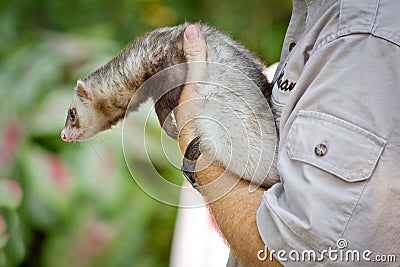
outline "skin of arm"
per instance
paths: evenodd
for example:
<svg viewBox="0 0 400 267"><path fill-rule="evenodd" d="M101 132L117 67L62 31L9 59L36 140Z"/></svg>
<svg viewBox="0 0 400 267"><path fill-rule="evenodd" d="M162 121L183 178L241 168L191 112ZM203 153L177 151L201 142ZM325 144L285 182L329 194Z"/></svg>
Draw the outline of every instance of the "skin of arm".
<svg viewBox="0 0 400 267"><path fill-rule="evenodd" d="M261 201L264 189L260 188L253 192L249 192L249 183L241 179L231 191L219 199L208 204L220 231L229 244L234 254L244 266L282 266L277 260L269 261L260 261L257 256L257 252L266 247L259 234L256 222L256 214ZM177 108L176 119L179 131L179 143L182 153L184 153L189 142L195 138L192 119L196 108L196 101L202 98L196 91L196 84L188 84L183 88L180 98L180 106ZM197 159L195 180L200 186L208 184L218 179L225 181L233 180L237 181L238 177L230 173L222 166L217 162L213 161L204 153ZM190 25L186 30L184 36L184 53L188 62L205 61L207 50L206 43L199 30L196 26ZM206 199L215 199L215 194L218 194L224 186L223 182L201 192ZM201 75L202 70L196 69L190 69L188 75Z"/></svg>

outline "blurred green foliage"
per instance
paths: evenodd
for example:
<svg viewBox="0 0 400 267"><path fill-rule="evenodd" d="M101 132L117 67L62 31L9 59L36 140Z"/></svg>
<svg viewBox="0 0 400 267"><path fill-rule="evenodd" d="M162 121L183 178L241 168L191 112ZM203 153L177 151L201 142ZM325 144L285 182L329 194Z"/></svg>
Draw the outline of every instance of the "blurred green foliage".
<svg viewBox="0 0 400 267"><path fill-rule="evenodd" d="M105 0L74 0L64 1L42 0L0 1L0 214L0 266L167 266L176 210L149 197L134 183L126 166L122 152L120 127L102 134L93 140L77 144L63 144L59 138L75 81L107 61L133 38L156 27L174 25L187 21L203 21L228 32L267 62L274 62L279 59L280 49L291 11L291 1L273 0L269 1L251 0L218 1L204 0L195 1ZM179 172L161 159L155 161L155 167L166 176L180 176ZM142 157L137 155L136 161L140 164ZM153 128L159 128L154 119ZM158 131L154 130L152 134L157 137Z"/></svg>

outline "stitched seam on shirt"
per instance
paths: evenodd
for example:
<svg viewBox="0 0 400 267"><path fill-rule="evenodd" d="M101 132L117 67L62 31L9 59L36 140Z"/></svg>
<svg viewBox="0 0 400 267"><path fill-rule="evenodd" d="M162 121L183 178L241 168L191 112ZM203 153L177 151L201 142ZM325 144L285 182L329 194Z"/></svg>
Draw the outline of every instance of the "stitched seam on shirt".
<svg viewBox="0 0 400 267"><path fill-rule="evenodd" d="M338 39L353 35L369 35L383 40L391 43L397 46L400 46L400 35L396 32L380 28L373 28L371 32L364 29L366 28L360 28L355 26L353 27L346 28L342 31L338 32L332 32L326 35L321 40L316 43L314 53L318 51L334 41L338 40Z"/></svg>
<svg viewBox="0 0 400 267"><path fill-rule="evenodd" d="M375 148L369 150L369 152L366 156L367 163L369 168L363 168L363 170L359 172L345 172L338 166L332 163L325 160L316 158L305 152L292 148L288 149L289 156L293 159L301 161L310 164L333 174L348 182L355 182L364 180L371 176L372 172L374 168L370 166L375 166L380 154L380 147L373 146ZM367 169L367 172L363 171ZM378 153L378 156L375 155Z"/></svg>
<svg viewBox="0 0 400 267"><path fill-rule="evenodd" d="M273 207L270 204L266 198L265 199L264 203L266 203L266 204L281 221L293 234L297 236L297 238L301 240L307 245L311 248L315 250L315 251L320 253L320 249L317 248L317 247L310 243L305 239L298 234L297 231L296 231L281 217L279 213L277 213ZM285 242L282 243L286 244ZM289 246L288 243L287 245ZM264 199L264 196L263 197Z"/></svg>
<svg viewBox="0 0 400 267"><path fill-rule="evenodd" d="M297 131L298 125L294 122L288 135L288 140L287 145L289 157L312 165L331 173L348 182L355 182L364 180L371 176L374 169L379 159L385 145L386 141L370 132L348 122L324 113L312 111L300 111L297 117L309 118L330 123L336 126L350 131L363 137L366 142L370 144L371 148L365 156L368 167L363 166L361 172L351 172L345 173L340 167L335 165L332 163L325 160L316 158L305 152L297 149L291 146L292 142L296 143L296 140L292 140L292 136L291 131Z"/></svg>
<svg viewBox="0 0 400 267"><path fill-rule="evenodd" d="M268 206L271 211L287 226L287 228L302 240L303 239L299 237L296 232L293 231L286 223L270 204L267 199L265 195L266 194L263 194L262 201L266 206ZM275 235L275 238L278 238L280 242L281 243L287 246L292 249L295 249L283 240L279 235Z"/></svg>
<svg viewBox="0 0 400 267"><path fill-rule="evenodd" d="M271 102L275 105L280 107L284 107L286 105L284 104L283 104L277 101L273 95L271 95Z"/></svg>
<svg viewBox="0 0 400 267"><path fill-rule="evenodd" d="M362 189L357 200L357 201L354 206L351 213L348 217L342 232L341 234L341 238L343 238L343 236L347 229L349 223L352 217L353 216L356 209L360 202L360 200L365 190L366 186L368 182L366 181L365 181Z"/></svg>
<svg viewBox="0 0 400 267"><path fill-rule="evenodd" d="M377 18L378 11L379 7L379 2L381 1L376 1L375 4L375 10L374 14L375 14L374 18L371 24L370 31L371 33L372 31L375 26ZM372 3L371 4L372 6Z"/></svg>
<svg viewBox="0 0 400 267"><path fill-rule="evenodd" d="M365 31L365 27L357 25L358 26L354 26L342 29L340 31L336 32L332 32L328 34L324 37L318 42L316 44L314 53L318 51L327 45L338 39L351 35L362 34L370 35L374 36L370 31L366 30Z"/></svg>
<svg viewBox="0 0 400 267"><path fill-rule="evenodd" d="M294 150L292 151L296 154L294 155L290 155L292 159L298 160L312 165L317 167L318 168L328 172L348 182L355 182L362 181L368 178L372 172L373 167L367 168L368 172L369 173L361 172L361 176L359 176L354 172L350 173L346 173L349 175L345 175L345 173L340 170L337 166L332 163L314 158L308 154L298 151ZM368 157L368 161L372 160L371 159L371 153L369 153Z"/></svg>
<svg viewBox="0 0 400 267"><path fill-rule="evenodd" d="M361 135L378 146L381 146L385 144L385 140L384 139L379 137L373 133L347 121L328 114L316 111L312 111L300 110L298 116L300 117L311 118L319 120L324 122L327 121L346 129L357 133Z"/></svg>
<svg viewBox="0 0 400 267"><path fill-rule="evenodd" d="M319 41L316 45L315 53L317 51L327 44L337 39L338 37L337 31L332 33L328 34Z"/></svg>
<svg viewBox="0 0 400 267"><path fill-rule="evenodd" d="M374 28L371 34L376 37L384 40L394 44L397 46L400 46L400 35L396 32L384 29L378 28Z"/></svg>
<svg viewBox="0 0 400 267"><path fill-rule="evenodd" d="M312 156L308 153L296 149L288 145L288 151L290 155L290 149L294 154L292 158L314 165L320 165L316 167L325 168L330 172L340 177L345 180L359 181L368 178L372 174L373 168L370 166L375 166L384 147L385 142L379 143L375 140L372 140L372 133L368 132L364 132L359 129L354 125L347 125L350 127L346 127L346 123L339 121L334 123L335 119L332 118L332 120L326 120L326 121L344 129L346 129L361 136L373 146L368 151L368 153L365 158L366 158L368 166L368 173L360 172L361 176L354 172L350 173L346 176L340 167L335 165L332 163L325 160L316 158ZM313 119L324 121L322 118L313 117ZM297 127L295 124L295 128Z"/></svg>
<svg viewBox="0 0 400 267"><path fill-rule="evenodd" d="M364 32L369 33L372 29L375 24L378 9L379 5L379 0L370 0L367 7L365 5L357 12L361 12L361 16L351 19L352 15L354 15L354 7L351 1L342 0L340 7L339 14L339 25L338 23L339 34L340 36L340 32L345 32L351 28L356 28Z"/></svg>

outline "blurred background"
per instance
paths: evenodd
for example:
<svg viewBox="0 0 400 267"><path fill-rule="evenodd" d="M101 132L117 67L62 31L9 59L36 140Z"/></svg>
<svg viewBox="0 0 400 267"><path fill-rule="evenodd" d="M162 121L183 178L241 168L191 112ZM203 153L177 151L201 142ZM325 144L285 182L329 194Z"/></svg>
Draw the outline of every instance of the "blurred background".
<svg viewBox="0 0 400 267"><path fill-rule="evenodd" d="M280 51L291 10L291 0L243 0L223 1L201 0L194 1L120 0L67 0L63 1L47 0L1 0L0 5L0 266L58 266L168 266L172 238L177 209L159 202L144 193L131 177L122 153L121 126L101 134L92 140L82 143L65 144L59 138L76 81L106 62L135 37L160 26L170 26L189 21L203 21L227 32L267 62L275 62L279 60ZM154 160L155 168L163 175L175 178L176 184L183 181L179 170L162 160ZM160 133L158 122L150 119L151 129L147 134L154 135L157 141ZM144 155L133 155L137 167Z"/></svg>

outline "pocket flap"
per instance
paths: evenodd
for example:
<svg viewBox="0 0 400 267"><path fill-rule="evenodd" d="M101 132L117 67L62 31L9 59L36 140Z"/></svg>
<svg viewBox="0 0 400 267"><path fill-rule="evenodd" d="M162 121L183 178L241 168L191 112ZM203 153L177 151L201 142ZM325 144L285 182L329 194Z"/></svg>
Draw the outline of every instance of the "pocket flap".
<svg viewBox="0 0 400 267"><path fill-rule="evenodd" d="M291 159L302 161L324 170L345 180L350 182L354 182L364 180L370 177L385 146L386 141L370 132L341 119L323 113L311 111L300 111L291 128L288 135L287 144L288 154Z"/></svg>

